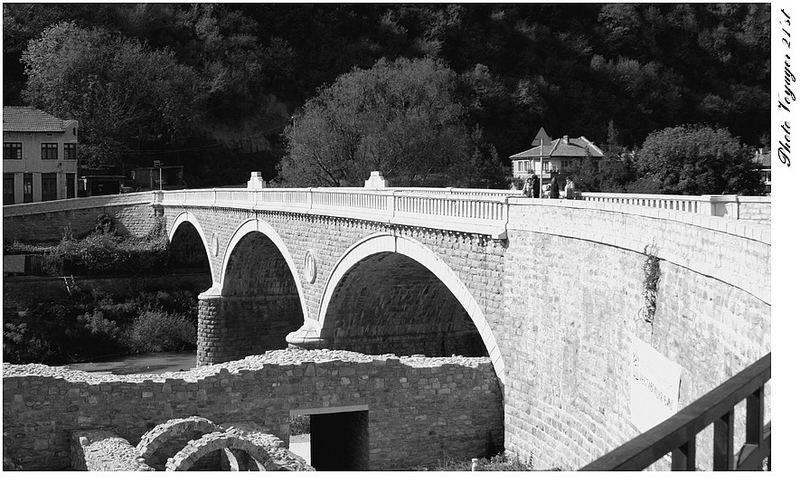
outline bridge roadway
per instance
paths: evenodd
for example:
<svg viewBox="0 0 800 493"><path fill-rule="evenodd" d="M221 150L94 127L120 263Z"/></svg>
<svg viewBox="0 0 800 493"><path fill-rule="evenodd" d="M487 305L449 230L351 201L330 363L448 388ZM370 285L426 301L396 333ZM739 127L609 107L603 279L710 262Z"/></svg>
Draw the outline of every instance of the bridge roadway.
<svg viewBox="0 0 800 493"><path fill-rule="evenodd" d="M4 207L4 225L12 237L41 237L45 228L68 223L75 231L102 212L114 216L120 227L138 235L163 222L175 253L208 264L214 284L198 300L198 364L214 364L288 346L339 349L368 353L488 356L503 390L505 449L531 461L536 468L576 469L638 434L632 415L631 386L633 340L640 340L681 368L678 406L684 406L770 351L770 235L767 200L746 197L588 196L583 200L528 199L506 191L442 189L226 189L169 191L81 201ZM658 265L655 298L644 295L645 265ZM706 455L698 442L699 464Z"/></svg>

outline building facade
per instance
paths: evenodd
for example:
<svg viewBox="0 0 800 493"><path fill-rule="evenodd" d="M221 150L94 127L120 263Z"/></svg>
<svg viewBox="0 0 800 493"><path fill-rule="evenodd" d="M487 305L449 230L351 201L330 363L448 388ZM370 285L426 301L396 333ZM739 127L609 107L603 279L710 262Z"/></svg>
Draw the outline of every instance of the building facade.
<svg viewBox="0 0 800 493"><path fill-rule="evenodd" d="M35 108L23 106L3 106L3 205L71 198L76 197L77 183L77 162L78 122L74 120L63 120Z"/></svg>
<svg viewBox="0 0 800 493"><path fill-rule="evenodd" d="M564 136L543 145L538 145L527 150L511 156L513 176L517 178L526 178L534 173L546 181L555 173L569 173L577 168L584 158L599 160L604 154L597 146L583 136L577 137Z"/></svg>

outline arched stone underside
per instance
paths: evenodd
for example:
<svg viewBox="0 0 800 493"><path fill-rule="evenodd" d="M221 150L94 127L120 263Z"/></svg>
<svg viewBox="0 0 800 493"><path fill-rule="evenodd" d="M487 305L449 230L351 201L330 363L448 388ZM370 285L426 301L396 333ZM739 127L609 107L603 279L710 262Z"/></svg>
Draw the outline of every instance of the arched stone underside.
<svg viewBox="0 0 800 493"><path fill-rule="evenodd" d="M208 292L201 294L198 327L198 364L225 362L274 349L286 348L285 336L302 325L304 318L303 302L298 291L296 278L282 251L270 237L257 230L250 230L240 235L226 253L225 264L218 296L209 296Z"/></svg>
<svg viewBox="0 0 800 493"><path fill-rule="evenodd" d="M167 461L166 470L171 471L197 470L202 463L204 469L209 467L209 458L213 460L219 458L220 467L226 465L231 470L241 471L246 470L275 471L306 471L313 470L304 460L284 447L284 442L277 437L264 431L253 423L240 423L226 427L226 431L215 431L190 442L186 446Z"/></svg>
<svg viewBox="0 0 800 493"><path fill-rule="evenodd" d="M453 354L468 356L490 356L499 380L503 381L505 367L493 334L481 309L459 277L439 258L425 246L412 239L386 234L378 234L366 238L349 249L336 264L326 284L320 310L320 337L330 347L374 354L393 353L401 355L422 354L429 356L449 356Z"/></svg>
<svg viewBox="0 0 800 493"><path fill-rule="evenodd" d="M180 450L184 448L189 441L197 439L208 433L223 430L208 419L197 416L185 418L173 419L158 425L144 435L142 437L136 448L138 456L142 458L146 464L158 470L164 470L167 460Z"/></svg>
<svg viewBox="0 0 800 493"><path fill-rule="evenodd" d="M371 354L393 353L399 355L423 354L430 357L457 355L468 356L489 356L477 329L464 308L442 282L421 264L401 254L385 252L373 255L359 262L346 273L334 290L323 322L321 335L331 349L342 349Z"/></svg>
<svg viewBox="0 0 800 493"><path fill-rule="evenodd" d="M208 271L211 277L211 283L215 282L211 266L211 253L207 238L200 223L193 214L186 212L181 212L171 226L168 235L170 243L170 265L182 269L188 268Z"/></svg>

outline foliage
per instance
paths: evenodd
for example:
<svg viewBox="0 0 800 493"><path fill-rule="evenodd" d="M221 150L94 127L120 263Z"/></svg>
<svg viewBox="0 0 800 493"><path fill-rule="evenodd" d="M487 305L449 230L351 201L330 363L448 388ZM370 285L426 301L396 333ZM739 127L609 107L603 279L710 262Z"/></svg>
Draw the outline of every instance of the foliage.
<svg viewBox="0 0 800 493"><path fill-rule="evenodd" d="M756 167L752 161L753 153L752 149L742 145L738 138L732 136L728 130L698 125L685 125L665 129L649 134L635 160L640 175L657 187L658 193L698 195L705 194L736 194L751 195L763 193L763 186ZM645 191L632 189L631 191Z"/></svg>
<svg viewBox="0 0 800 493"><path fill-rule="evenodd" d="M523 461L515 456L508 455L504 453L500 453L490 458L479 458L477 464L477 470L482 471L530 471L535 470L530 462ZM458 460L446 458L442 460L434 467L430 470L439 471L472 471L472 460Z"/></svg>
<svg viewBox="0 0 800 493"><path fill-rule="evenodd" d="M8 288L4 297L3 357L5 361L13 363L27 363L31 362L59 364L111 355L143 352L174 351L192 348L196 345L196 330L198 290L142 291L132 297L120 294L112 296L95 289L81 289L79 285L70 298L44 302L28 301L25 306L19 306L19 301L7 298Z"/></svg>
<svg viewBox="0 0 800 493"><path fill-rule="evenodd" d="M146 43L113 34L102 28L83 29L68 21L47 28L39 38L31 41L22 56L28 83L22 94L27 103L45 111L80 122L79 158L85 166L98 166L118 162L131 148L167 143L180 137L192 123L196 77L191 69L177 63L170 49L151 50Z"/></svg>
<svg viewBox="0 0 800 493"><path fill-rule="evenodd" d="M44 249L42 268L45 273L56 275L123 274L136 274L161 271L168 261L168 244L164 236L154 236L142 238L125 237L108 232L97 231L78 241L70 236L65 236L57 245ZM100 224L101 231L109 226Z"/></svg>
<svg viewBox="0 0 800 493"><path fill-rule="evenodd" d="M190 349L196 346L196 326L183 315L166 313L161 311L146 311L134 320L127 335L129 339L128 345L134 352L153 352L178 351Z"/></svg>
<svg viewBox="0 0 800 493"><path fill-rule="evenodd" d="M66 74L60 95L87 92L112 116L114 96L122 93L120 79L103 75L120 73L111 62L126 63L140 54L165 61L163 77L154 77L149 60L142 59L142 75L132 71L131 85L142 83L145 95L156 81L178 81L194 88L185 116L196 131L191 137L166 125L166 133L156 130L165 120L157 114L153 126L143 126L141 147L138 128L126 131L89 123L81 156L88 162L102 162L104 156L120 156L131 162L158 159L171 164L187 164L186 181L198 185L232 184L222 171L245 162L270 180L283 152L278 136L289 123L289 115L353 68L366 69L380 60L431 58L457 73L454 101L463 106L466 128L481 127L486 144L493 146L505 166L509 155L529 147L533 133L542 125L555 134L583 135L598 142L613 118L621 146L637 148L652 131L682 123L703 122L728 129L748 145L769 144L770 14L769 4L294 4L4 4L4 104L19 104L27 82L21 55L31 41L37 44L52 26L72 22L80 49L40 50L44 59L55 60L63 53L62 68L48 61L46 74ZM95 32L103 33L113 47L97 46ZM237 168L239 183L246 180L248 168ZM74 71L68 68L74 61L92 61ZM169 115L185 107L166 105ZM131 103L140 101L137 94L131 94ZM178 71L188 77L172 77Z"/></svg>
<svg viewBox="0 0 800 493"><path fill-rule="evenodd" d="M582 159L577 168L571 174L578 190L588 192L625 192L627 185L635 180L638 175L632 159L627 153L623 155L607 153L598 161L587 159Z"/></svg>
<svg viewBox="0 0 800 493"><path fill-rule="evenodd" d="M296 415L290 417L290 435L297 435L306 434L310 433L310 415Z"/></svg>
<svg viewBox="0 0 800 493"><path fill-rule="evenodd" d="M657 306L658 284L661 276L660 265L660 260L656 255L656 249L654 245L648 245L645 249L645 261L643 265L644 280L643 281L643 293L645 301L642 318L647 323L652 324Z"/></svg>
<svg viewBox="0 0 800 493"><path fill-rule="evenodd" d="M298 186L321 185L336 186L361 184L373 170L381 170L385 178L396 186L428 184L431 178L440 175L465 177L463 172L455 171L463 165L473 169L482 165L480 151L472 145L471 136L463 121L464 109L453 97L457 75L441 63L430 59L388 61L382 58L370 70L357 69L340 77L330 86L323 89L319 95L307 102L286 133L288 152L282 163L282 174L289 184Z"/></svg>

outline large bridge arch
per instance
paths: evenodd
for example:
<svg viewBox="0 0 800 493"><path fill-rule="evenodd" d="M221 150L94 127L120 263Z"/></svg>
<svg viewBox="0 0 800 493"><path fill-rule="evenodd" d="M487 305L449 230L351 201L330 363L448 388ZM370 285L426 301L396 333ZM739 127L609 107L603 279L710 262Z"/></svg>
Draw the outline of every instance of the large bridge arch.
<svg viewBox="0 0 800 493"><path fill-rule="evenodd" d="M452 269L432 251L422 243L406 237L383 233L379 233L367 237L350 247L335 264L325 284L317 319L320 325L320 335L325 338L331 334L332 329L326 321L330 313L334 296L344 280L358 265L382 255L398 255L407 259L427 270L436 279L440 281L466 313L477 330L483 345L492 362L499 381L504 382L505 365L494 335L483 311L464 283Z"/></svg>
<svg viewBox="0 0 800 493"><path fill-rule="evenodd" d="M285 348L285 336L303 324L307 311L299 276L288 247L273 227L261 218L251 218L244 221L236 228L226 246L218 282L207 291L201 294L198 309L198 364L211 364L234 360L269 350Z"/></svg>
<svg viewBox="0 0 800 493"><path fill-rule="evenodd" d="M229 241L225 250L219 282L220 295L226 295L226 287L231 286L231 259L238 246L243 244L246 238L253 238L253 234L262 235L272 243L282 257L291 274L292 279L299 298L304 318L306 318L308 313L300 275L289 249L277 231L265 220L258 218L253 218L245 221L239 225Z"/></svg>

